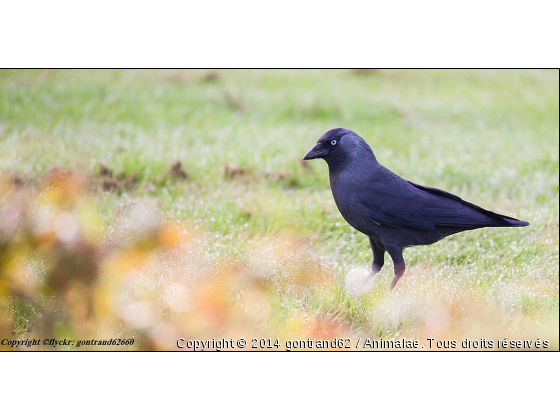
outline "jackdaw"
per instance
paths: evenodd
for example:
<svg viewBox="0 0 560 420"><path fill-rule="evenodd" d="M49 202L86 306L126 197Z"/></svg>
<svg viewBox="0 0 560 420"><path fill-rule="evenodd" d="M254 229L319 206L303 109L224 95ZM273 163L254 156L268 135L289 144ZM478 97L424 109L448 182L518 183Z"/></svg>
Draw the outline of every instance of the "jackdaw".
<svg viewBox="0 0 560 420"><path fill-rule="evenodd" d="M519 227L528 226L528 222L492 212L464 200L457 196L442 190L417 184L403 179L379 163L369 145L353 131L342 128L336 128L326 132L312 149L304 156L304 160L323 158L328 164L331 190L336 204L341 214L351 226L368 236L373 253L372 271L367 278L374 276L384 266L384 255L386 250L393 260L395 276L391 283L392 289L404 274L405 264L402 253L404 248L411 246L432 244L447 236L463 231L487 227Z"/></svg>

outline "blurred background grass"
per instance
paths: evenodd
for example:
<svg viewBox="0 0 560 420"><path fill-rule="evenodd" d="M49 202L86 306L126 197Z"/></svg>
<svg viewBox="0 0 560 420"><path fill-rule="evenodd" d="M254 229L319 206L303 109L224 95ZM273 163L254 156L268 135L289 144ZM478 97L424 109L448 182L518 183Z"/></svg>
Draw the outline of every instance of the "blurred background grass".
<svg viewBox="0 0 560 420"><path fill-rule="evenodd" d="M558 350L558 315L559 83L557 71L519 70L185 70L0 70L0 305L2 337L136 338L134 349L173 349L177 338L281 337L288 339L315 337L478 339L547 339ZM406 250L407 273L393 292L387 287L393 275L390 263L377 275L371 292L355 298L344 289L349 271L372 264L367 238L349 227L336 210L329 187L326 163L302 164L301 157L327 129L336 127L351 128L367 140L380 162L406 179L447 190L486 208L531 222L525 229L487 229L455 235L436 244Z"/></svg>

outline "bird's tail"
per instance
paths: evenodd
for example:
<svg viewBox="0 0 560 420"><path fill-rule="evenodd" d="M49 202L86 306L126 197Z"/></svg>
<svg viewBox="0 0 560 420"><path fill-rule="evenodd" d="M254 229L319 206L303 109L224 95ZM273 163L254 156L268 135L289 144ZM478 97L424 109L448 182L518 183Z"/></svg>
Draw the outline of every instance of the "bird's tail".
<svg viewBox="0 0 560 420"><path fill-rule="evenodd" d="M507 224L503 225L506 227L524 227L529 225L530 224L526 221L516 219L507 217L503 218L505 219L501 219Z"/></svg>
<svg viewBox="0 0 560 420"><path fill-rule="evenodd" d="M500 216L498 217L494 216L492 221L487 227L524 227L530 224L526 221L521 220L506 216L500 215L494 213L494 215Z"/></svg>

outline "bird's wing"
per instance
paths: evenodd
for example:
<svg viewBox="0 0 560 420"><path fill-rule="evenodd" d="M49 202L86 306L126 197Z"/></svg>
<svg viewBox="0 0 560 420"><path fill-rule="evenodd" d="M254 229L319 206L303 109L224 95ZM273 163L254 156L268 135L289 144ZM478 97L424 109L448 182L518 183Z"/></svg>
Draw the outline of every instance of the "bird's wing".
<svg viewBox="0 0 560 420"><path fill-rule="evenodd" d="M431 231L438 227L463 227L484 226L495 221L494 217L498 215L467 202L448 192L411 183L391 173L390 176L385 176L365 185L356 191L356 200L361 211L376 223L392 227L405 227L423 231Z"/></svg>
<svg viewBox="0 0 560 420"><path fill-rule="evenodd" d="M517 219L487 210L470 202L466 201L455 195L443 190L427 186L425 186L408 181L407 181L415 187L421 190L428 192L433 195L441 196L442 197L446 197L459 202L463 205L467 207L492 218L501 219L506 219L515 221L519 221Z"/></svg>
<svg viewBox="0 0 560 420"><path fill-rule="evenodd" d="M427 219L421 217L417 214L418 202L412 198L401 195L402 192L385 188L369 188L357 190L356 197L360 211L377 224L380 224L395 228L406 227L424 231L430 231L435 229L434 223Z"/></svg>

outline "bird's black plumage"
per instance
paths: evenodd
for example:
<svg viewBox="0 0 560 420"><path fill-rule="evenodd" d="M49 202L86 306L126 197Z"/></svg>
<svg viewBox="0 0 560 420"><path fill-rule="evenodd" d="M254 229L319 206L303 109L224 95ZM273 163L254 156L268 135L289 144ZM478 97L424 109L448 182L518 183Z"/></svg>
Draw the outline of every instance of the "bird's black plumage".
<svg viewBox="0 0 560 420"><path fill-rule="evenodd" d="M304 156L304 160L323 158L328 164L331 189L338 209L349 224L369 237L374 257L371 276L375 275L384 264L384 252L388 252L393 260L395 268L395 277L391 284L392 288L404 273L405 265L402 255L403 249L410 246L431 244L445 237L458 232L486 227L517 227L528 226L527 222L489 211L445 191L413 183L398 176L379 163L370 147L359 135L348 129L336 128L325 133L313 148Z"/></svg>

